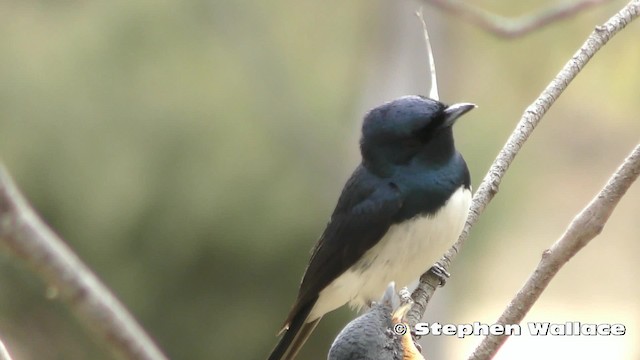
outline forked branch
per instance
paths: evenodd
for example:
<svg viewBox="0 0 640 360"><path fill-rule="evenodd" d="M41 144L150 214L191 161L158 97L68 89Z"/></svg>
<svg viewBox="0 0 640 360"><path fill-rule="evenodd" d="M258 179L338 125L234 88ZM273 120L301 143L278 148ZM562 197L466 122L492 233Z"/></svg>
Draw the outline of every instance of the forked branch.
<svg viewBox="0 0 640 360"><path fill-rule="evenodd" d="M515 38L523 36L535 30L540 29L550 24L567 18L592 7L606 2L611 0L583 0L572 2L561 2L550 7L531 14L521 16L517 18L510 18L497 15L459 0L424 0L425 3L430 4L445 11L462 18L487 31L499 37L508 38Z"/></svg>
<svg viewBox="0 0 640 360"><path fill-rule="evenodd" d="M479 216L497 193L503 177L519 151L548 110L567 87L594 55L614 36L640 15L640 0L633 0L604 24L596 27L584 43L540 95L525 111L515 129L489 169L473 198L469 216L462 233L457 241L448 251L440 261L440 265L447 271L452 261L460 250L467 239L471 228L477 221ZM426 306L439 284L439 279L429 271L422 275L418 288L414 292L412 296L415 302L407 317L411 326L420 321L424 313Z"/></svg>

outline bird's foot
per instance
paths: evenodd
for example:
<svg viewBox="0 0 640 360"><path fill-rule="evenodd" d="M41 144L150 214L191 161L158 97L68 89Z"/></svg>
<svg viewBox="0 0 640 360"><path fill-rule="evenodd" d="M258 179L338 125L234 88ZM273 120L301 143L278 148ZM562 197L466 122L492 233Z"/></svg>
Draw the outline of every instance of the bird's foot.
<svg viewBox="0 0 640 360"><path fill-rule="evenodd" d="M416 333L415 329L411 329L410 334L411 332L411 338L414 345L418 352L422 353L422 348L418 341L421 339L421 336L416 334Z"/></svg>
<svg viewBox="0 0 640 360"><path fill-rule="evenodd" d="M447 280L450 276L450 274L446 271L444 267L443 267L438 263L437 263L431 267L429 271L438 278L440 282L440 286L442 287L446 284Z"/></svg>
<svg viewBox="0 0 640 360"><path fill-rule="evenodd" d="M416 349L419 353L422 353L422 347L418 342L417 340L413 340L414 344L414 345Z"/></svg>
<svg viewBox="0 0 640 360"><path fill-rule="evenodd" d="M373 300L367 300L365 304L366 310L370 310L377 302Z"/></svg>

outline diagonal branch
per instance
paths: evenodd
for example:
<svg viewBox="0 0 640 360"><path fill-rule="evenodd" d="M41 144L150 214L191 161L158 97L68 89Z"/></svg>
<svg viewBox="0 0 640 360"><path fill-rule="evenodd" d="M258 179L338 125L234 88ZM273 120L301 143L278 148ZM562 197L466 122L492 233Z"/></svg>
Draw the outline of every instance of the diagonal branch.
<svg viewBox="0 0 640 360"><path fill-rule="evenodd" d="M3 342L0 339L0 360L12 360L12 358Z"/></svg>
<svg viewBox="0 0 640 360"><path fill-rule="evenodd" d="M423 0L425 2L450 13L463 18L481 28L497 36L510 39L520 37L550 24L567 18L577 13L611 0L583 0L572 2L563 2L546 9L541 10L534 14L524 15L517 18L509 18L501 16L471 5L466 2L458 0Z"/></svg>
<svg viewBox="0 0 640 360"><path fill-rule="evenodd" d="M43 223L19 192L4 167L0 165L0 244L19 259L29 264L47 285L55 289L73 312L87 328L91 329L96 336L106 342L114 353L126 359L165 360L165 357L131 315L109 290L54 232Z"/></svg>
<svg viewBox="0 0 640 360"><path fill-rule="evenodd" d="M560 239L543 253L540 263L524 285L512 300L496 323L505 324L516 324L520 323L561 267L594 238L601 233L607 221L620 200L640 174L640 145L637 145L633 152L629 155L603 188L582 211L576 216ZM507 339L506 336L488 335L471 355L470 359L477 360L491 359Z"/></svg>
<svg viewBox="0 0 640 360"><path fill-rule="evenodd" d="M497 193L502 179L517 154L547 111L566 88L593 56L614 36L640 15L640 0L633 0L604 24L596 27L581 47L573 56L540 95L525 111L520 121L493 163L474 196L468 218L462 233L457 241L447 252L440 261L442 267L447 271L452 261L460 250L468 237L470 229L477 221L482 212ZM422 275L419 285L412 295L415 302L407 317L408 321L412 326L419 321L424 313L426 306L439 284L439 278L430 272Z"/></svg>

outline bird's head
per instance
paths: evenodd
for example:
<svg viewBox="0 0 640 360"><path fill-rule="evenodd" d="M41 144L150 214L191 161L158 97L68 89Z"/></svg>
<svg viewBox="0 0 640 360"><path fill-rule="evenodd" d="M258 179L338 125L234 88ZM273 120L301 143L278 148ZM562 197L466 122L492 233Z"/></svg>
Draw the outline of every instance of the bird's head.
<svg viewBox="0 0 640 360"><path fill-rule="evenodd" d="M375 108L369 111L364 119L360 144L363 158L365 165L376 167L384 167L405 164L416 159L427 162L439 162L448 160L455 152L451 127L459 117L477 106L470 103L461 103L448 106L438 101L420 96L404 96Z"/></svg>

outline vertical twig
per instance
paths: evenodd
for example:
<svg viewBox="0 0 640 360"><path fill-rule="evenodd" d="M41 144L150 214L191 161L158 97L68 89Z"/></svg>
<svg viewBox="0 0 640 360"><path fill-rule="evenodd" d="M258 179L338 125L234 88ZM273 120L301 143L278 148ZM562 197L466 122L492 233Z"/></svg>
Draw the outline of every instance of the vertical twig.
<svg viewBox="0 0 640 360"><path fill-rule="evenodd" d="M434 100L439 100L439 92L438 88L435 62L427 28L425 20L423 15L422 8L415 13L421 22L423 29L424 36L426 45L430 76L431 82L429 94L429 97Z"/></svg>

